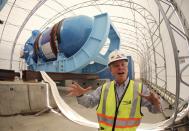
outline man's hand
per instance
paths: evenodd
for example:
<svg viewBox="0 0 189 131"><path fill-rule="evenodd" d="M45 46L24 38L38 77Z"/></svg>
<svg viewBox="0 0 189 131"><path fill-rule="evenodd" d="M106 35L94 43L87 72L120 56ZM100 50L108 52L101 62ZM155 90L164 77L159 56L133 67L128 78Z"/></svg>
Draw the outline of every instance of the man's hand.
<svg viewBox="0 0 189 131"><path fill-rule="evenodd" d="M154 93L150 91L150 94L148 96L144 95L143 94L138 92L138 94L142 97L146 99L150 102L160 111L161 111L160 97L155 95Z"/></svg>
<svg viewBox="0 0 189 131"><path fill-rule="evenodd" d="M90 87L85 88L85 89L81 87L78 83L74 82L68 87L67 91L69 92L67 96L80 96L84 94L90 90L92 88Z"/></svg>

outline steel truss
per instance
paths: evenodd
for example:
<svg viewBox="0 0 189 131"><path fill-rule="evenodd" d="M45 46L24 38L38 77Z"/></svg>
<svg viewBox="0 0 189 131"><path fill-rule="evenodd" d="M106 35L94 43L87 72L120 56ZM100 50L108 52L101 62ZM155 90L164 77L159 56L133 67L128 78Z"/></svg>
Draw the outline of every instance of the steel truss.
<svg viewBox="0 0 189 131"><path fill-rule="evenodd" d="M156 3L159 9L159 13L162 18L159 23L160 23L159 26L161 26L162 22L165 22L166 27L168 31L172 46L172 48L174 55L174 60L175 64L174 64L176 72L176 98L174 104L175 102L175 112L173 122L173 126L177 115L178 110L180 95L180 84L182 83L188 86L189 84L186 82L182 80L182 72L183 72L189 67L189 63L186 62L184 67L182 69L181 67L181 63L179 62L179 58L183 58L182 54L179 49L179 44L185 44L189 45L189 31L188 33L189 28L188 24L184 16L174 0L155 0ZM174 13L178 18L180 21L180 25L181 23L180 29L178 26L174 25L174 21L171 19L173 15ZM175 35L176 33L178 38L179 37L185 41L185 43L181 43L175 40ZM189 56L185 56L184 59L188 58ZM170 13L168 14L167 12L169 11Z"/></svg>

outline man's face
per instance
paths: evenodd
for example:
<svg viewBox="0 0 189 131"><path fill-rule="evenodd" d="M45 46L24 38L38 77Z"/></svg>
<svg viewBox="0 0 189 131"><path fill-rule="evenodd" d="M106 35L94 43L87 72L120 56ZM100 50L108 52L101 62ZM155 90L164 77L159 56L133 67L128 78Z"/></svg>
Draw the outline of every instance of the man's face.
<svg viewBox="0 0 189 131"><path fill-rule="evenodd" d="M128 62L127 62L124 60L120 60L116 61L110 64L110 70L112 74L115 78L116 81L121 81L121 82L127 79L128 73Z"/></svg>

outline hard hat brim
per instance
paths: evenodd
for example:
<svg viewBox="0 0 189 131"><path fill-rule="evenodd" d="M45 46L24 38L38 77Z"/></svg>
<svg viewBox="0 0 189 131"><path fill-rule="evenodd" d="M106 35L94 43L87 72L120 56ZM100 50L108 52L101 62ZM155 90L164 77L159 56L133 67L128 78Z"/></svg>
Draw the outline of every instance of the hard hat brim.
<svg viewBox="0 0 189 131"><path fill-rule="evenodd" d="M122 58L118 59L115 59L115 60L108 63L108 65L109 65L117 61L122 60L126 60L124 61L128 62L128 58Z"/></svg>

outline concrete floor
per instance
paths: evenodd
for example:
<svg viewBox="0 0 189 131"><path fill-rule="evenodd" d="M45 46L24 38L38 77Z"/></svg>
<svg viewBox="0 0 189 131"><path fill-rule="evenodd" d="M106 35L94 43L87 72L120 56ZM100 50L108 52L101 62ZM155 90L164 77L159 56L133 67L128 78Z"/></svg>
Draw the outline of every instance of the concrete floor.
<svg viewBox="0 0 189 131"><path fill-rule="evenodd" d="M45 113L39 116L29 115L25 116L19 115L8 117L0 117L0 131L56 131L74 131L72 130L83 131L87 130L90 131L97 131L97 129L92 128L79 125L80 124L75 124L75 123L69 120L63 116L61 116L52 112L48 112L50 113ZM90 109L85 108L77 103L76 98L72 97L67 97L64 95L63 97L64 99L73 109L84 117L92 121L96 121L97 123L96 112L96 108ZM142 111L144 115L142 122L147 123L155 123L165 119L162 114L152 114L148 112L146 108L142 108Z"/></svg>

